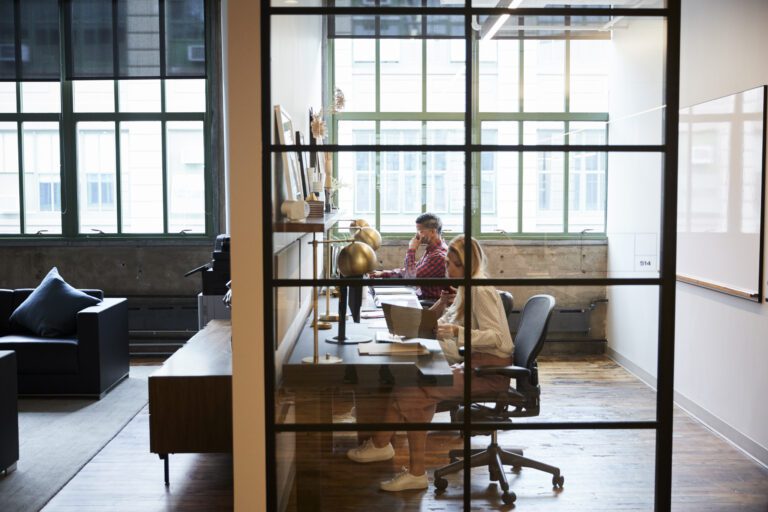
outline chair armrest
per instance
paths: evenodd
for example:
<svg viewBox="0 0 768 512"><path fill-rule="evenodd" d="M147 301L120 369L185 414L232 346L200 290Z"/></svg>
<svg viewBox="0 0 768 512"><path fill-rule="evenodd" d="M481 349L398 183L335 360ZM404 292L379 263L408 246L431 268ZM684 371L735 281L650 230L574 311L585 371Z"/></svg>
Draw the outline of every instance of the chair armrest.
<svg viewBox="0 0 768 512"><path fill-rule="evenodd" d="M484 366L480 367L474 368L474 373L478 376L499 375L517 379L523 377L530 377L531 373L529 369L527 368L516 366Z"/></svg>
<svg viewBox="0 0 768 512"><path fill-rule="evenodd" d="M101 393L117 380L127 374L129 362L128 335L128 313L127 300L123 298L105 298L100 304L83 309L77 315L78 358L81 372L84 372Z"/></svg>

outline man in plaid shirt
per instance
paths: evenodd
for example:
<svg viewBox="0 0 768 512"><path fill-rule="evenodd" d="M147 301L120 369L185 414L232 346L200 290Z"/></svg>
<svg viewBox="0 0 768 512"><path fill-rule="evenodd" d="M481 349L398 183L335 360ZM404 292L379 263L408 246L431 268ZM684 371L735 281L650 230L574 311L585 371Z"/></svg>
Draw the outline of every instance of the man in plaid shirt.
<svg viewBox="0 0 768 512"><path fill-rule="evenodd" d="M397 277L402 278L444 278L446 274L446 265L445 260L448 248L441 236L442 228L442 223L439 217L431 213L425 213L416 218L416 234L409 242L409 246L405 258L403 268L384 271L371 272L370 277L379 278ZM417 289L417 293L422 301L434 301L440 298L441 292L447 287L439 286L423 286ZM416 251L420 244L426 245L426 250L420 259L416 262Z"/></svg>

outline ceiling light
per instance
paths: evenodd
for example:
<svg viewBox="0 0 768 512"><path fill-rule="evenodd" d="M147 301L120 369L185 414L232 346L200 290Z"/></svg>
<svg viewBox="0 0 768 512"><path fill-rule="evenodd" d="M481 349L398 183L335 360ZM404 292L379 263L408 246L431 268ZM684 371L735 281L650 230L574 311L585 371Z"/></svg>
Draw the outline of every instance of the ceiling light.
<svg viewBox="0 0 768 512"><path fill-rule="evenodd" d="M493 38L499 30L510 17L510 14L506 14L499 15L490 28L480 39L484 41ZM523 0L501 0L497 6L498 7L504 7L510 9L516 9L522 4ZM501 4L508 4L505 6Z"/></svg>

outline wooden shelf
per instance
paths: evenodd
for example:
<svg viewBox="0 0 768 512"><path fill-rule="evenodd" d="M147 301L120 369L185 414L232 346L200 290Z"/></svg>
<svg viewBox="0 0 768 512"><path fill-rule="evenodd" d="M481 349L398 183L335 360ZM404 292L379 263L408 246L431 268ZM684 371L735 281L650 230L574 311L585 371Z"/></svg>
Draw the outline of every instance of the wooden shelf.
<svg viewBox="0 0 768 512"><path fill-rule="evenodd" d="M309 217L303 221L291 222L278 222L273 224L273 232L278 233L323 233L330 229L334 224L338 222L341 216L341 212L337 209L329 213L325 213L323 217Z"/></svg>

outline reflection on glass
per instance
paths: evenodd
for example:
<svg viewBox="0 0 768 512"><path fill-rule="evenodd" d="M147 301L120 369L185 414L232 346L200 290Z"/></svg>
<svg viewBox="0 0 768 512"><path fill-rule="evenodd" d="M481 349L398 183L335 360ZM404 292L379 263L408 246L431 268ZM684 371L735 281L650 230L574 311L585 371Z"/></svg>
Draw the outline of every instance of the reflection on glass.
<svg viewBox="0 0 768 512"><path fill-rule="evenodd" d="M18 141L17 124L12 122L0 122L0 233L9 234L19 234L21 228L20 223L19 180Z"/></svg>
<svg viewBox="0 0 768 512"><path fill-rule="evenodd" d="M89 234L96 232L117 233L116 167L115 122L78 122L77 127L77 160L78 194L80 233Z"/></svg>
<svg viewBox="0 0 768 512"><path fill-rule="evenodd" d="M570 42L570 57L569 112L608 112L609 93L608 88L609 82L610 56L611 44L610 40L575 40Z"/></svg>
<svg viewBox="0 0 768 512"><path fill-rule="evenodd" d="M481 194L481 230L485 233L493 232L514 233L519 231L518 221L519 191L519 154L507 152L485 152L474 157L480 159L481 182L480 186ZM518 144L518 122L482 122L481 137L481 144Z"/></svg>
<svg viewBox="0 0 768 512"><path fill-rule="evenodd" d="M334 50L334 85L344 91L346 100L345 111L350 112L359 112L364 111L371 112L376 110L375 100L376 96L375 73L375 39L335 39L333 44Z"/></svg>
<svg viewBox="0 0 768 512"><path fill-rule="evenodd" d="M22 128L25 222L25 233L61 234L61 191L60 168L59 127L58 122L24 122Z"/></svg>
<svg viewBox="0 0 768 512"><path fill-rule="evenodd" d="M463 112L465 108L465 43L463 39L446 39L442 40L427 40L427 112Z"/></svg>
<svg viewBox="0 0 768 512"><path fill-rule="evenodd" d="M379 154L380 170L380 209L381 213L380 230L387 232L410 232L413 228L413 219L421 212L422 180L422 164L421 154L417 152L385 152ZM381 122L381 132L380 139L382 144L404 144L415 145L421 142L422 123L418 121L407 122Z"/></svg>
<svg viewBox="0 0 768 512"><path fill-rule="evenodd" d="M464 223L463 215L465 202L464 177L464 153L457 151L450 152L430 152L426 154L426 183L427 187L426 210L439 215L443 223L443 229L462 233ZM464 144L464 122L455 121L451 122L426 122L427 145Z"/></svg>
<svg viewBox="0 0 768 512"><path fill-rule="evenodd" d="M120 169L122 229L123 233L161 233L163 229L163 197L161 129L161 122L121 122L120 127L120 143L121 171Z"/></svg>
<svg viewBox="0 0 768 512"><path fill-rule="evenodd" d="M524 48L524 110L528 112L564 112L565 86L565 42L561 40L527 40L523 42Z"/></svg>
<svg viewBox="0 0 768 512"><path fill-rule="evenodd" d="M376 180L377 158L374 152L344 152L334 154L334 159L338 160L337 174L339 186L337 190L340 210L348 212L355 218L359 216L368 217L376 210ZM376 139L375 122L371 121L339 121L338 126L338 136L340 144L374 144Z"/></svg>
<svg viewBox="0 0 768 512"><path fill-rule="evenodd" d="M581 232L585 230L600 232L604 231L605 224L606 167L608 154L592 151L588 152L569 152L568 173L569 188L568 205L569 210L568 225L568 231L572 233ZM569 127L569 143L573 145L601 145L606 143L606 131L604 123L586 123L570 122Z"/></svg>
<svg viewBox="0 0 768 512"><path fill-rule="evenodd" d="M479 41L479 108L481 112L519 112L519 42L515 40L499 40L492 39Z"/></svg>
<svg viewBox="0 0 768 512"><path fill-rule="evenodd" d="M114 83L110 80L95 80L89 81L81 80L73 81L73 99L75 112L114 112Z"/></svg>
<svg viewBox="0 0 768 512"><path fill-rule="evenodd" d="M381 75L380 94L381 101L380 108L381 112L413 112L422 110L422 97L420 93L422 85L422 41L417 39L381 39L379 43L380 47L380 71Z"/></svg>
<svg viewBox="0 0 768 512"><path fill-rule="evenodd" d="M203 122L184 122L177 121L166 123L167 149L167 176L168 232L173 233L187 232L192 233L201 233L205 231L205 187L204 176L205 160Z"/></svg>

